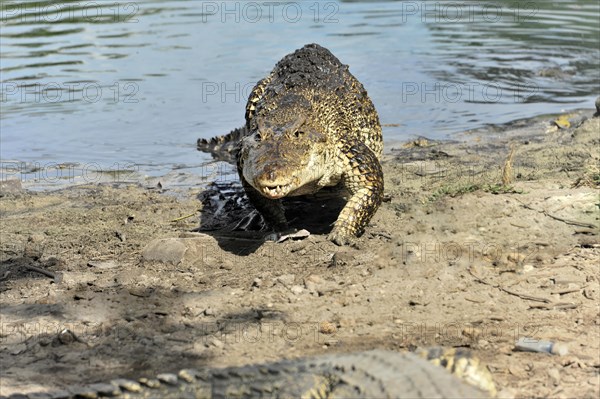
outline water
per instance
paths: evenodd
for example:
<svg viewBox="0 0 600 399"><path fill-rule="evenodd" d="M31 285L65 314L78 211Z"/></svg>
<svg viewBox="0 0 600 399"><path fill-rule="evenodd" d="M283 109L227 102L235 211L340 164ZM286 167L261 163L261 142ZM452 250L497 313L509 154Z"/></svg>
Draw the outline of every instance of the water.
<svg viewBox="0 0 600 399"><path fill-rule="evenodd" d="M71 163L106 170L136 169L144 174L160 175L172 170L192 170L209 158L195 150L195 139L224 133L243 124L246 97L255 82L266 75L281 57L306 43L317 42L330 49L366 87L379 112L387 142L423 135L432 138L446 138L465 129L579 107L591 108L600 86L600 3L596 0L548 1L378 2L369 1L237 2L177 1L101 2L37 0L13 2L1 1L1 143L0 154L4 165L24 161L32 173L48 164Z"/></svg>

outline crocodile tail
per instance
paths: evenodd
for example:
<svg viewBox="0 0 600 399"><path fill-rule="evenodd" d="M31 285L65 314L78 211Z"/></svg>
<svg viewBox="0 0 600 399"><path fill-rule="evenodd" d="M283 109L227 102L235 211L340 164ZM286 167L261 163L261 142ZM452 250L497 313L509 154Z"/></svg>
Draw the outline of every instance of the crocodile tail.
<svg viewBox="0 0 600 399"><path fill-rule="evenodd" d="M246 126L234 129L229 133L225 135L214 137L210 139L205 139L201 138L197 140L197 150L207 153L210 153L215 160L223 161L235 164L237 152L242 138L247 135L248 130Z"/></svg>

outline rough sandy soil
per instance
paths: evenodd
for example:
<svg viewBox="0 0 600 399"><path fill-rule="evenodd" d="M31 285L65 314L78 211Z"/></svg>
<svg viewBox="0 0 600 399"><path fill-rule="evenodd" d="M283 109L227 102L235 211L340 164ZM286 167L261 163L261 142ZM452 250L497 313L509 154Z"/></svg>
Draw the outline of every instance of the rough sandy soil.
<svg viewBox="0 0 600 399"><path fill-rule="evenodd" d="M388 145L383 164L387 198L363 236L351 247L337 247L319 233L302 240L279 243L258 241L255 234L204 230L239 217L231 211L212 218L207 204L201 217L199 210L209 197L199 188L171 191L167 180L158 190L154 182L80 185L51 192L25 191L17 182L2 182L0 265L0 394L31 392L78 383L96 382L120 376L133 377L190 367L237 365L313 354L383 348L403 351L416 346L440 345L471 348L489 367L502 397L598 397L600 389L599 238L600 118L591 118L591 111L570 114L571 127L558 129L550 116L464 133L454 142L433 142L422 139L406 144ZM570 352L565 356L513 351L515 340L523 336L566 344ZM512 168L503 170L513 181L502 186L503 167L513 145ZM33 270L31 266L54 273L55 279ZM310 223L312 233L322 231ZM300 215L295 225L304 226Z"/></svg>

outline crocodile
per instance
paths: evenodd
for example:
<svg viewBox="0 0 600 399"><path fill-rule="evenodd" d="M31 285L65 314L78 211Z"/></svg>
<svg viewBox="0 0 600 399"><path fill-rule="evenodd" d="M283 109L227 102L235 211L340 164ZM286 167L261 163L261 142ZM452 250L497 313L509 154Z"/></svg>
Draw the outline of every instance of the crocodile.
<svg viewBox="0 0 600 399"><path fill-rule="evenodd" d="M349 194L349 198L340 213L328 238L339 246L351 243L356 236L360 236L382 202L384 189L384 180L380 161L383 149L382 134L378 114L364 87L330 51L317 44L308 44L280 60L270 74L258 82L251 92L246 105L245 125L224 136L197 140L198 149L215 155L226 153L234 160L244 189L250 201L274 231L286 231L288 224L280 198L312 194L325 187L340 186Z"/></svg>
<svg viewBox="0 0 600 399"><path fill-rule="evenodd" d="M119 378L106 383L70 387L55 392L13 395L9 399L74 398L94 398L107 396L133 399L150 398L178 399L183 398L332 398L482 398L494 396L496 392L489 372L466 350L452 348L448 349L437 347L414 353L403 353L381 350L374 350L345 354L333 354L247 366L199 370L195 369L182 369L177 374L165 373L152 377L133 380ZM462 380L454 376L461 376Z"/></svg>

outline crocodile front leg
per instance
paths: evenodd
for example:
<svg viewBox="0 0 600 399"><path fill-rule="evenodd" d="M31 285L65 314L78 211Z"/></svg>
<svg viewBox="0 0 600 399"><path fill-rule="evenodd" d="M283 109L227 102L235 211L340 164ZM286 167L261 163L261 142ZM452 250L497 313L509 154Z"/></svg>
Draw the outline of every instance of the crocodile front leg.
<svg viewBox="0 0 600 399"><path fill-rule="evenodd" d="M345 245L351 242L354 237L361 234L368 223L371 219L382 202L384 189L383 173L378 158L364 143L359 142L347 144L342 147L338 155L339 162L343 162L342 181L352 196L340 213L332 231L327 238L338 245Z"/></svg>
<svg viewBox="0 0 600 399"><path fill-rule="evenodd" d="M244 190L249 199L252 204L270 226L273 227L276 232L287 230L287 222L281 200L276 200L267 198L262 195L245 180L243 176L240 176Z"/></svg>

